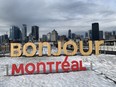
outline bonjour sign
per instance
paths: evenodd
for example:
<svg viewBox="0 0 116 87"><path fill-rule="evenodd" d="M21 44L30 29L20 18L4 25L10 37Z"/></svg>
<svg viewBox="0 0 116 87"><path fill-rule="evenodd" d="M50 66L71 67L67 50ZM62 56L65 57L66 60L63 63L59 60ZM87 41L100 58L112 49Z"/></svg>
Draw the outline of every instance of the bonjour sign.
<svg viewBox="0 0 116 87"><path fill-rule="evenodd" d="M11 48L10 50L11 54L10 52L11 57L19 57L23 55L27 57L32 57L36 54L37 50L39 54L37 55L39 56L43 56L43 46L46 46L48 50L47 55L49 56L53 55L54 56L60 56L61 54L61 49L62 51L61 47L61 43L59 40L58 45L58 51L55 53L51 54L51 46L49 42L38 42L38 46L37 47L34 43L30 42L27 43L22 46L20 43L11 43ZM89 50L85 52L83 49L83 41L80 41L79 43L79 48L76 42L75 44L75 42L71 40L67 42L63 45L63 50L65 55L68 56L72 56L76 54L78 50L78 48L80 52L83 56L87 56L91 54L92 52L92 50L93 46L92 41L88 41L88 46L89 44L88 49ZM95 43L95 48L94 46L95 50L95 54L98 55L99 53L99 51L100 45L104 44L104 41L102 40L98 41L93 42ZM67 51L67 47L68 45L72 45L74 47L73 51L69 52ZM27 51L28 47L32 47L32 49L30 53Z"/></svg>

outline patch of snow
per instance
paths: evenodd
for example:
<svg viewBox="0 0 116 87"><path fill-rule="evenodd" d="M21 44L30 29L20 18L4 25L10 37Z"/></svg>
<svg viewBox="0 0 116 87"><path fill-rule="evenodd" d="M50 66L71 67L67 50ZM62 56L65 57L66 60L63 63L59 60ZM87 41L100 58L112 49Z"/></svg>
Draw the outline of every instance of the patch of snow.
<svg viewBox="0 0 116 87"><path fill-rule="evenodd" d="M18 64L22 63L26 64L30 62L36 63L37 62L44 61L42 62L53 61L63 61L65 57L66 56L52 57L35 57L29 58L25 57L15 58L6 57L0 58L0 87L116 87L116 84L112 81L108 79L107 79L103 76L105 75L112 79L116 81L116 56L114 55L106 55L102 54L97 56L96 55L86 56L78 56L80 55L74 56L69 56L68 60L69 62L73 60L83 60L84 65L90 67L90 62L92 62L93 67L93 71L90 70L86 71L80 71L64 73L60 73L42 74L29 75L13 76L4 76L6 72L5 67L6 64L10 65L14 64Z"/></svg>

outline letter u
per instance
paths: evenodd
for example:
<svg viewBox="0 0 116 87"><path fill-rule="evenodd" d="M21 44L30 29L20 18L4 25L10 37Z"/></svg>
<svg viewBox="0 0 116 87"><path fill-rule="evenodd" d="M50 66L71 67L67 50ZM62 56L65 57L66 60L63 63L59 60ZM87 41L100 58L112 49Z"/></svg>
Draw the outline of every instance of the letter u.
<svg viewBox="0 0 116 87"><path fill-rule="evenodd" d="M83 47L83 41L80 41L80 53L85 56L87 56L91 54L92 52L92 41L89 41L89 45L88 50L87 52L84 52Z"/></svg>

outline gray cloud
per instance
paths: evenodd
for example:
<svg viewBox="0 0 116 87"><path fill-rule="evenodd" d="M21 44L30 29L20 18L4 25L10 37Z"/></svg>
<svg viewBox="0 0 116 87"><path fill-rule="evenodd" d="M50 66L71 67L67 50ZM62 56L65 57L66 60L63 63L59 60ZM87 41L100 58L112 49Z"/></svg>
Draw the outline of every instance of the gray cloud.
<svg viewBox="0 0 116 87"><path fill-rule="evenodd" d="M4 32L9 31L10 26L12 25L16 25L21 26L21 24L25 23L26 24L29 26L28 30L29 32L32 25L36 25L40 26L40 30L41 34L46 33L50 31L52 31L52 29L57 29L58 32L62 34L67 33L65 32L69 29L72 29L73 32L84 31L91 29L91 23L94 22L99 22L100 24L100 29L103 30L109 30L110 27L110 30L116 30L115 28L116 24L116 14L114 0L110 0L108 3L106 0L66 0L0 0L0 29L1 33Z"/></svg>

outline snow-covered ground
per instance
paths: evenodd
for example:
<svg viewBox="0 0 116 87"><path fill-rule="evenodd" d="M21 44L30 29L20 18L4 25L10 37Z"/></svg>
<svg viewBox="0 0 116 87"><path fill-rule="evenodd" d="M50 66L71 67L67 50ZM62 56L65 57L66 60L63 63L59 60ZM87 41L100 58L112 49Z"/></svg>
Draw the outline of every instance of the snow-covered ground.
<svg viewBox="0 0 116 87"><path fill-rule="evenodd" d="M0 58L0 87L116 87L116 83L114 83L116 80L116 55L106 55L102 54L97 56L96 55L86 56L78 56L80 55L74 56L69 56L68 60L69 62L73 60L78 60L82 59L85 66L89 66L90 68L90 64L92 61L93 69L94 70L80 71L64 73L60 73L42 74L29 75L15 76L3 76L6 74L5 65L8 64L9 66L15 63L15 64L19 64L22 63L26 64L30 62L34 63L42 61L44 62L49 61L63 61L65 57L66 56L52 57L40 57L24 58L26 57L14 58L6 57Z"/></svg>

